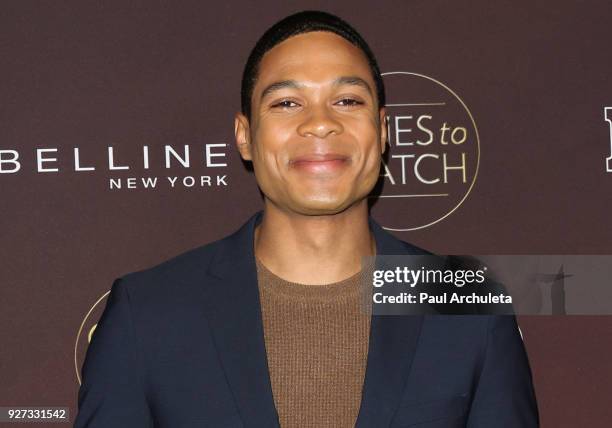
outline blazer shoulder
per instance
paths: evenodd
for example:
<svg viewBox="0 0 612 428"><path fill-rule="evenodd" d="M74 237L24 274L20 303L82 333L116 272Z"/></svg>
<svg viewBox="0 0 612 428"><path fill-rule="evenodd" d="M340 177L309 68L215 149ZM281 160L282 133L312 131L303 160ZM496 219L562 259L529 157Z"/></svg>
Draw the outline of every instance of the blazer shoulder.
<svg viewBox="0 0 612 428"><path fill-rule="evenodd" d="M150 294L162 291L164 295L171 287L174 291L178 287L183 287L198 283L206 274L209 267L219 250L227 246L232 234L222 238L188 250L148 268L124 274L118 279L129 294L138 294L144 292Z"/></svg>
<svg viewBox="0 0 612 428"><path fill-rule="evenodd" d="M413 244L406 241L401 240L398 242L400 242L406 252L406 253L410 254L421 255L429 255L433 256L435 254L434 253Z"/></svg>

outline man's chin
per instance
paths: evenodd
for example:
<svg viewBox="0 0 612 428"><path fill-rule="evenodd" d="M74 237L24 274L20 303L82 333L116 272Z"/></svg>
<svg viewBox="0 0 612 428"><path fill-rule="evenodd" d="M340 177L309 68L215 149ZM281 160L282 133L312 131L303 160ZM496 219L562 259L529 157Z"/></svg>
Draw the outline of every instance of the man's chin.
<svg viewBox="0 0 612 428"><path fill-rule="evenodd" d="M312 199L305 201L295 201L293 205L293 211L300 214L313 216L332 215L341 213L357 202L350 200L326 199Z"/></svg>

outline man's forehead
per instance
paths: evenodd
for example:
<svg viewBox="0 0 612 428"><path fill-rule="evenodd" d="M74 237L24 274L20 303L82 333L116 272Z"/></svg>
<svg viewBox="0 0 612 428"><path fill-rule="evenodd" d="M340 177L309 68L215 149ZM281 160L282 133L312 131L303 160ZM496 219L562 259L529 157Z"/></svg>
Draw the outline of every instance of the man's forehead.
<svg viewBox="0 0 612 428"><path fill-rule="evenodd" d="M299 82L304 86L310 84L320 84L325 83L334 85L343 84L354 84L361 85L365 88L370 87L371 71L364 53L358 48L343 38L332 33L326 32L312 32L291 37L273 48L265 54L260 63L257 81L259 88L266 87L272 83L288 81Z"/></svg>

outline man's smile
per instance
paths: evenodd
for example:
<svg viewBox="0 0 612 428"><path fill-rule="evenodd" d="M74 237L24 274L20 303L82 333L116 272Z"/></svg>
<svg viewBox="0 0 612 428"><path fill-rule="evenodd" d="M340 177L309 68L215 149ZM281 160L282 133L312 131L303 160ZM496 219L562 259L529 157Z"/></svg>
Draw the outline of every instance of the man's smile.
<svg viewBox="0 0 612 428"><path fill-rule="evenodd" d="M318 154L314 153L293 157L289 162L289 167L298 171L313 174L325 174L338 172L347 167L350 163L350 157L345 155L334 153L324 153Z"/></svg>

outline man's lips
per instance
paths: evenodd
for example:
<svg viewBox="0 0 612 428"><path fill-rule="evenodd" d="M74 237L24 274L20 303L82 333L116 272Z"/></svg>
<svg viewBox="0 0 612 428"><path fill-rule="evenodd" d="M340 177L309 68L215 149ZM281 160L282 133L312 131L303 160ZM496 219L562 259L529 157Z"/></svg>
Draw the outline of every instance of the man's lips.
<svg viewBox="0 0 612 428"><path fill-rule="evenodd" d="M295 157L290 160L290 167L311 173L327 173L334 172L348 165L349 163L350 157L344 155L332 153L328 153L324 154L312 154L299 156Z"/></svg>
<svg viewBox="0 0 612 428"><path fill-rule="evenodd" d="M301 162L321 162L337 160L342 160L344 161L349 159L349 157L345 155L334 153L322 153L318 154L314 153L313 154L309 154L298 156L291 158L290 163Z"/></svg>

